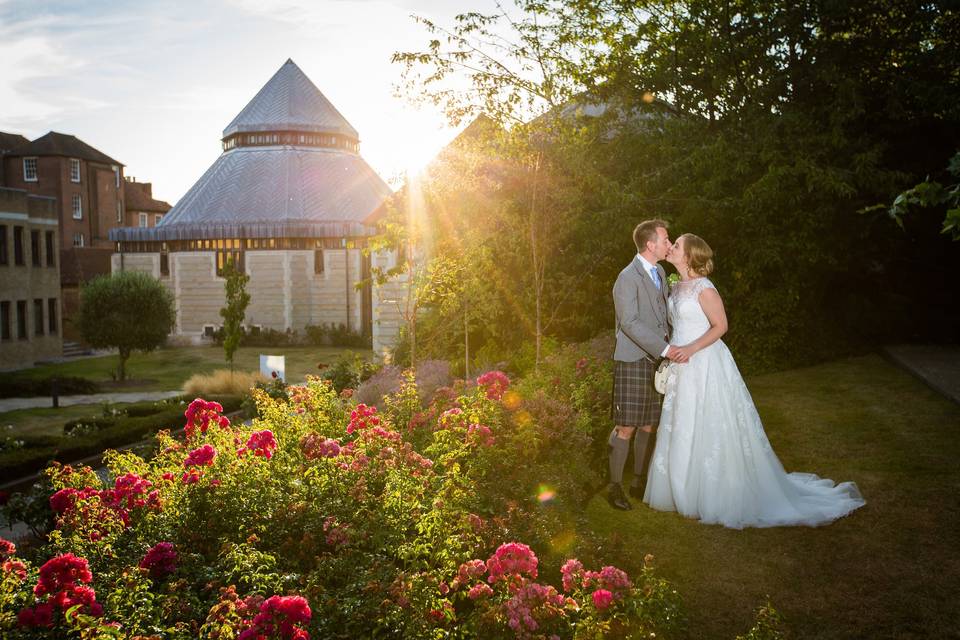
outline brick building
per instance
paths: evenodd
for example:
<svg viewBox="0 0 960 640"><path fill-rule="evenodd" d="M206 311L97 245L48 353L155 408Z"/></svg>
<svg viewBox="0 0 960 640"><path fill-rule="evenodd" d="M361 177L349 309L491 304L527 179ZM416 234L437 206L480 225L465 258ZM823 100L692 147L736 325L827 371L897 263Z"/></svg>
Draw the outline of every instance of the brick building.
<svg viewBox="0 0 960 640"><path fill-rule="evenodd" d="M127 177L124 184L125 207L126 213L123 226L143 228L155 227L159 224L165 214L171 209L171 205L166 202L154 199L152 195L152 184L137 182L134 178Z"/></svg>
<svg viewBox="0 0 960 640"><path fill-rule="evenodd" d="M14 134L2 134L0 141L21 139L20 144L7 144L10 148L0 155L4 186L25 191L30 194L54 199L59 228L60 276L63 328L68 340L80 339L70 321L79 307L79 288L83 282L93 277L110 272L110 256L114 245L108 238L109 230L123 225L125 218L123 164L117 161L74 136L51 131L37 140L22 142L23 138Z"/></svg>
<svg viewBox="0 0 960 640"><path fill-rule="evenodd" d="M32 195L23 190L0 187L0 369L11 369L31 366L38 361L59 357L62 353L62 319L60 309L59 242L57 201L53 197Z"/></svg>

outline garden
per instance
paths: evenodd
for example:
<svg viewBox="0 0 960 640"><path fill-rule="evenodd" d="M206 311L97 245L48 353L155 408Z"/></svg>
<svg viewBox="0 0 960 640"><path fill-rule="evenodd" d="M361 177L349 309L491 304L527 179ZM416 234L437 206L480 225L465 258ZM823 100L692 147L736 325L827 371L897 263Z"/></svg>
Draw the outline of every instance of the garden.
<svg viewBox="0 0 960 640"><path fill-rule="evenodd" d="M8 503L41 534L5 548L0 625L7 637L239 638L454 637L552 638L619 637L715 638L752 637L881 637L896 629L914 629L917 637L950 635L957 572L939 570L951 562L951 532L957 525L948 488L957 481L956 446L942 441L942 427L960 420L958 408L874 355L750 378L771 441L788 468L808 468L857 480L868 500L868 508L828 527L732 531L649 510L613 512L597 492L605 481L603 442L609 389L608 340L568 346L548 356L539 371L512 378L494 369L468 381L452 379L444 363L420 363L420 375L386 367L353 388L311 376L305 385L275 385L253 392L255 417L249 423L225 418L226 407L202 398L182 406L148 452L108 452L105 472L54 464L31 496L16 496ZM910 404L917 426L904 433L896 408Z"/></svg>

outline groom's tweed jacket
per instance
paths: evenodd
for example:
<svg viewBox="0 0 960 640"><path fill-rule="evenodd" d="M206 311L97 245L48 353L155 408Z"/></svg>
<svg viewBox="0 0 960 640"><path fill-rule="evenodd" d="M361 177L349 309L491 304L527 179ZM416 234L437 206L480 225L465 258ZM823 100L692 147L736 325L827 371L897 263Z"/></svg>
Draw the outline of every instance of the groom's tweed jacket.
<svg viewBox="0 0 960 640"><path fill-rule="evenodd" d="M620 272L613 289L616 318L616 344L614 359L618 361L633 362L646 358L656 362L667 345L667 337L669 333L669 321L667 311L668 284L664 269L657 265L662 287L658 290L650 274L645 271L639 257L635 256L629 265Z"/></svg>

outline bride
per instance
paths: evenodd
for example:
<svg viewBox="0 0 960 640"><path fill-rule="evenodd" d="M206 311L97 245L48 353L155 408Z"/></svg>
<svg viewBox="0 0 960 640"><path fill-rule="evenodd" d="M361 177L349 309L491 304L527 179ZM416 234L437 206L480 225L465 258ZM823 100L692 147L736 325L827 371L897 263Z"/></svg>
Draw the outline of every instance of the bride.
<svg viewBox="0 0 960 640"><path fill-rule="evenodd" d="M734 528L826 524L866 504L853 481L834 485L833 481L806 473L786 473L768 440L755 407L732 356L720 338L727 331L727 321L721 297L707 276L713 271L713 252L703 239L688 233L677 240L666 257L677 269L682 280L672 289L668 306L673 329L671 343L678 346L690 360L685 364L672 363L667 376L663 406L643 501L658 511L675 511L702 522Z"/></svg>

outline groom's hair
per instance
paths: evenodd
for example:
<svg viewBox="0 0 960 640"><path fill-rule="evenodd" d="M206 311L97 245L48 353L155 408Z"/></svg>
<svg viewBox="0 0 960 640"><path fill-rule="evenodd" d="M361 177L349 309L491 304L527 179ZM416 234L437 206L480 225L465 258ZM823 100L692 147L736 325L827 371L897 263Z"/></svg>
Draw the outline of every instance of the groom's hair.
<svg viewBox="0 0 960 640"><path fill-rule="evenodd" d="M655 242L657 239L657 228L669 229L668 223L659 219L653 219L639 223L635 228L633 234L633 239L639 253L643 253L646 248L647 241Z"/></svg>

